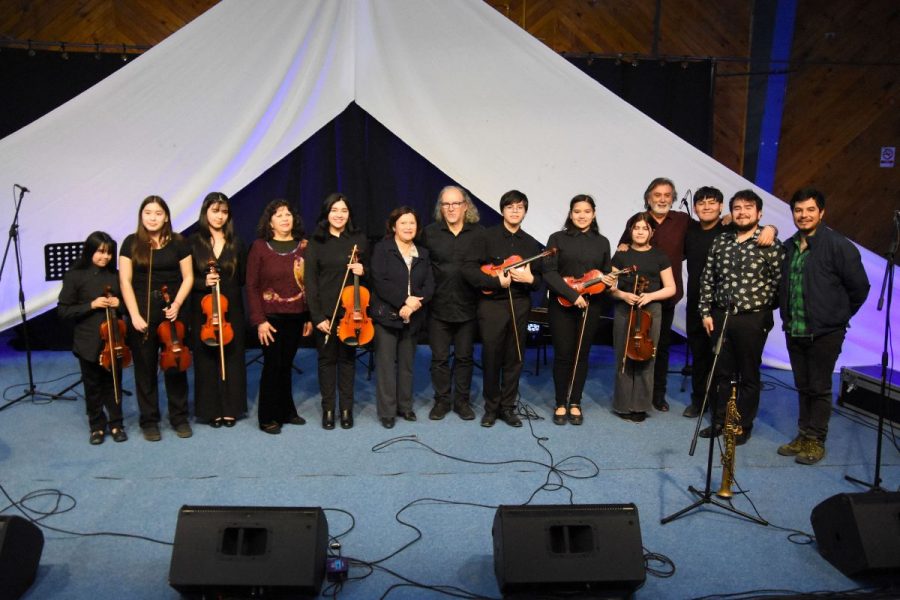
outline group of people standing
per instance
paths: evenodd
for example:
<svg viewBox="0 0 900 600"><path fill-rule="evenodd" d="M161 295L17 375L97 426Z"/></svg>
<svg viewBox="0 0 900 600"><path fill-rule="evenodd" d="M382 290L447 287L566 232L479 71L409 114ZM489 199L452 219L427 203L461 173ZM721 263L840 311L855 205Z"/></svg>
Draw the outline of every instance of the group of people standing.
<svg viewBox="0 0 900 600"><path fill-rule="evenodd" d="M292 397L292 363L302 337L315 334L323 429L353 428L356 349L374 337L378 420L391 429L398 418L415 422L412 391L413 363L418 335L427 327L434 403L428 418L439 421L452 411L464 420L476 419L470 396L476 336L481 335L484 407L481 426L492 427L498 419L516 428L523 425L516 409L532 294L547 282L555 401L553 424L583 424L581 399L588 373L588 352L604 312L602 294L612 296L616 373L612 412L627 421L642 422L652 408L665 412L669 338L675 305L683 295L681 265L687 258L687 332L694 360L692 401L683 414L699 416L714 344L729 317L713 387L717 417L701 435L718 435L733 372L738 374L741 444L749 439L759 400L759 366L774 307L780 304L801 404L798 437L778 450L810 465L822 457L830 407L831 375L849 319L864 301L869 287L854 245L823 225L824 197L816 190L801 190L791 201L798 232L784 247L772 227L760 227L762 200L751 189L736 193L729 202L730 222L722 222L723 194L706 186L693 195L697 219L671 209L677 192L671 179L657 178L646 188L644 210L629 218L615 254L598 227L595 200L585 193L573 197L562 229L551 235L545 248L521 228L528 210L528 196L514 189L500 197L501 224L483 229L475 204L464 189L450 185L439 192L432 223L424 228L416 211L404 205L389 213L384 237L370 249L367 238L353 222L350 199L336 192L324 200L313 234L307 241L299 214L283 199L266 205L249 251L234 233L228 197L215 191L204 199L196 233L186 240L172 230L169 208L163 199L152 195L141 203L137 230L123 241L115 270L116 243L102 231L89 235L82 256L66 274L59 302L60 315L76 321L74 351L82 365L92 445L102 443L107 429L116 442L126 439L115 375L98 366L98 327L108 309L128 314L127 344L133 353L141 432L148 441L160 440L158 382L159 331L187 311L194 366L195 415L213 427L230 427L247 412L244 321L256 332L264 353L257 412L261 431L277 435L285 424L303 425ZM183 369L164 370L169 422L179 437L190 437L187 375ZM228 304L226 315L235 335L223 348L200 337L207 318L204 299L215 287ZM636 315L649 314L652 325L642 335L651 339L655 353L634 360L628 350ZM367 311L359 311L359 285L342 305L342 295L354 279L372 292ZM834 299L841 310L824 310L820 294ZM351 312L352 335L337 335Z"/></svg>

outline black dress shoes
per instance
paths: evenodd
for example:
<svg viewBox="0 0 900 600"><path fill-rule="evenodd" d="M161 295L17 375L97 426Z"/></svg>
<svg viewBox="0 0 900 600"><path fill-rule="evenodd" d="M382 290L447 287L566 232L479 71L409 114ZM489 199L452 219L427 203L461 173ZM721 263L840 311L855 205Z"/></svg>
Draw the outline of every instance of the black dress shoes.
<svg viewBox="0 0 900 600"><path fill-rule="evenodd" d="M722 426L718 424L714 426L709 426L700 430L699 437L707 439L714 436L717 437L722 434Z"/></svg>
<svg viewBox="0 0 900 600"><path fill-rule="evenodd" d="M306 420L302 417L298 415L292 417L286 422L292 425L302 425L306 424Z"/></svg>
<svg viewBox="0 0 900 600"><path fill-rule="evenodd" d="M501 411L499 418L510 426L515 427L522 427L522 423L520 419L512 409L510 409Z"/></svg>
<svg viewBox="0 0 900 600"><path fill-rule="evenodd" d="M453 411L459 415L462 420L471 420L475 419L475 413L471 406L468 402L461 402L454 405Z"/></svg>
<svg viewBox="0 0 900 600"><path fill-rule="evenodd" d="M568 411L565 406L557 406L553 415L552 420L553 423L560 426L565 425L568 421ZM555 412L562 408L563 410L562 414Z"/></svg>
<svg viewBox="0 0 900 600"><path fill-rule="evenodd" d="M696 418L700 413L700 407L693 404L689 404L683 411L682 415L687 418Z"/></svg>
<svg viewBox="0 0 900 600"><path fill-rule="evenodd" d="M406 421L413 422L417 420L417 417L414 411L410 410L408 411L398 411L398 416L402 417Z"/></svg>
<svg viewBox="0 0 900 600"><path fill-rule="evenodd" d="M352 410L341 410L340 423L342 429L349 429L353 427L354 423Z"/></svg>
<svg viewBox="0 0 900 600"><path fill-rule="evenodd" d="M669 412L670 407L667 401L663 398L656 398L651 401L653 406L657 411L664 412Z"/></svg>
<svg viewBox="0 0 900 600"><path fill-rule="evenodd" d="M490 412L486 412L483 416L481 420L481 426L486 427L492 427L495 423L497 419L496 413Z"/></svg>
<svg viewBox="0 0 900 600"><path fill-rule="evenodd" d="M568 414L568 418L569 422L573 425L579 425L583 424L584 420L580 405L573 404L569 407ZM573 412L573 410L577 411L577 414Z"/></svg>
<svg viewBox="0 0 900 600"><path fill-rule="evenodd" d="M391 417L381 417L380 421L383 427L387 429L392 429L395 424L395 418Z"/></svg>
<svg viewBox="0 0 900 600"><path fill-rule="evenodd" d="M331 430L335 428L335 424L334 411L330 410L324 410L322 417L322 427L327 430Z"/></svg>

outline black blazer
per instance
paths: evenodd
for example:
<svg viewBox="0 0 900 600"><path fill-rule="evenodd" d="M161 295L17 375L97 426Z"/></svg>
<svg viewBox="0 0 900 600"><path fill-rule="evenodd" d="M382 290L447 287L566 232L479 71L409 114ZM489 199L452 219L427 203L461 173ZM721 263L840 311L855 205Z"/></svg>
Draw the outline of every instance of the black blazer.
<svg viewBox="0 0 900 600"><path fill-rule="evenodd" d="M384 326L400 329L405 326L398 313L409 295L407 291L410 286L413 296L423 297L423 305L430 301L434 292L434 279L427 248L420 244L415 245L420 256L413 258L412 265L409 270L392 236L377 243L372 253L371 264L371 279L374 289L371 304L371 315L374 320ZM416 333L425 321L425 306L413 313L409 325L412 333Z"/></svg>
<svg viewBox="0 0 900 600"><path fill-rule="evenodd" d="M105 309L91 309L91 302L104 294L106 286L110 286L114 295L120 298L120 306L117 312L124 310L124 304L121 300L118 275L110 271L92 266L87 269L74 269L66 272L58 302L58 314L62 319L74 321L73 344L73 353L88 361L97 363L103 346L99 331L100 324L105 321Z"/></svg>

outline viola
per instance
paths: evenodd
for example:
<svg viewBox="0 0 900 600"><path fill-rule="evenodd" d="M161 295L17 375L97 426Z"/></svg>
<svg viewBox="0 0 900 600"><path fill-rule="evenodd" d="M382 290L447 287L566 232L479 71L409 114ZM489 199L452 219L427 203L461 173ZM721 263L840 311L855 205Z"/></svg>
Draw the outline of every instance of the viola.
<svg viewBox="0 0 900 600"><path fill-rule="evenodd" d="M353 285L344 287L341 294L341 304L344 309L344 314L339 323L337 335L344 344L354 347L366 345L374 338L374 326L372 320L366 313L370 299L370 293L368 289L360 285L359 276L354 273L353 278ZM350 258L350 263L357 262L357 249L355 245Z"/></svg>
<svg viewBox="0 0 900 600"><path fill-rule="evenodd" d="M209 346L223 346L228 344L233 340L234 332L231 324L227 321L226 316L228 309L228 299L221 295L219 282L217 281L211 292L201 299L201 309L206 319L205 323L201 325L200 338L203 343ZM209 260L209 273L216 273L215 261Z"/></svg>
<svg viewBox="0 0 900 600"><path fill-rule="evenodd" d="M559 251L554 247L548 249L541 253L526 259L518 255L512 255L499 264L485 264L480 267L482 272L488 276L499 277L502 273L505 277L511 270L520 268L534 261L547 256L554 255ZM495 292L492 290L482 290L484 294L490 295Z"/></svg>
<svg viewBox="0 0 900 600"><path fill-rule="evenodd" d="M604 291L607 287L603 280L603 275L598 269L593 269L588 271L580 277L576 278L572 276L564 276L563 281L580 295L591 295L598 294ZM629 273L636 270L636 266L632 266L617 270L614 269L609 275L615 277L621 274ZM565 307L570 307L574 304L563 296L557 296L558 303Z"/></svg>
<svg viewBox="0 0 900 600"><path fill-rule="evenodd" d="M191 365L192 360L190 352L184 343L185 327L181 321L165 319L157 328L157 334L162 348L159 362L160 368L166 371L186 371ZM163 284L161 292L167 309L171 304L167 286Z"/></svg>
<svg viewBox="0 0 900 600"><path fill-rule="evenodd" d="M130 349L124 342L126 331L125 320L115 317L115 309L108 307L105 310L105 320L100 325L99 332L104 344L99 357L99 362L102 367L114 373L119 369L129 367L133 361ZM105 295L108 298L112 297L112 286L106 286Z"/></svg>
<svg viewBox="0 0 900 600"><path fill-rule="evenodd" d="M655 349L650 331L652 324L652 315L645 309L632 305L630 314L626 341L625 354L623 358L623 372L626 358L640 362L647 361L655 355ZM649 285L649 279L640 276L635 279L634 294L643 294Z"/></svg>

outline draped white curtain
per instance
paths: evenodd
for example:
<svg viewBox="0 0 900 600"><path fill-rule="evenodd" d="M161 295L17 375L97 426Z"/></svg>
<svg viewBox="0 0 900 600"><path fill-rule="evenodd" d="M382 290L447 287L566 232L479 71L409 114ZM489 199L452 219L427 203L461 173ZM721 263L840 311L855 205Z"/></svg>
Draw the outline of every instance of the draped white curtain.
<svg viewBox="0 0 900 600"><path fill-rule="evenodd" d="M355 102L430 162L495 207L502 192L515 187L529 195L531 205L524 227L541 241L562 225L569 197L586 192L597 198L600 229L615 243L628 216L642 208L642 191L653 177L670 176L682 190L711 184L730 194L753 185L667 131L585 75L480 0L310 0L289 2L225 0L129 65L65 105L0 142L0 185L22 184L30 188L20 218L28 313L34 315L55 305L60 284L44 282L43 247L46 243L83 240L90 231L101 228L120 240L136 228L138 203L147 195L159 194L171 204L175 229L184 229L196 220L202 196L214 189L233 195ZM873 309L885 261L863 249L865 268L875 288L848 335L841 364L880 363L882 317ZM764 199L763 222L777 225L783 239L795 231L785 202L757 189ZM18 320L16 284L9 265L0 290L0 329ZM766 363L783 366L788 364L782 335L776 328L767 344ZM11 201L0 208L0 227L12 222ZM683 312L675 321L683 328Z"/></svg>

